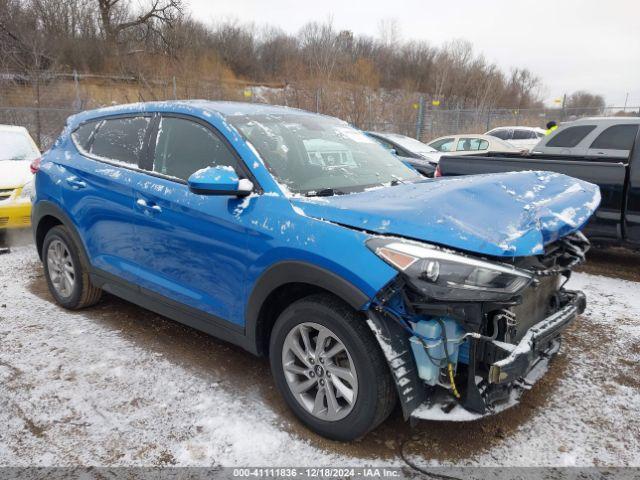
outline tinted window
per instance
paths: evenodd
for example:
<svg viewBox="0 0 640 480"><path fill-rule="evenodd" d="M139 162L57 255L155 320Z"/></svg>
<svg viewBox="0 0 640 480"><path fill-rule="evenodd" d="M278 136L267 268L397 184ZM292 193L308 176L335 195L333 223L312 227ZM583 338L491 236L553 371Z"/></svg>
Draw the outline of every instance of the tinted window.
<svg viewBox="0 0 640 480"><path fill-rule="evenodd" d="M477 138L462 138L458 140L457 151L475 151L486 150L488 147L488 141Z"/></svg>
<svg viewBox="0 0 640 480"><path fill-rule="evenodd" d="M106 120L100 124L91 144L90 153L96 156L107 159L134 165L138 164L139 157L143 149L146 130L150 119L147 117L133 117L131 118L122 118Z"/></svg>
<svg viewBox="0 0 640 480"><path fill-rule="evenodd" d="M99 122L90 122L82 125L75 130L72 135L73 140L78 148L83 151L89 151L89 145L96 127Z"/></svg>
<svg viewBox="0 0 640 480"><path fill-rule="evenodd" d="M439 151L445 152L449 152L455 150L455 143L454 138L448 138L442 139L428 145Z"/></svg>
<svg viewBox="0 0 640 480"><path fill-rule="evenodd" d="M638 130L638 125L628 124L623 124L621 125L615 125L607 128L595 139L590 148L605 149L610 149L629 150L632 148L636 134Z"/></svg>
<svg viewBox="0 0 640 480"><path fill-rule="evenodd" d="M592 131L597 127L594 125L585 125L583 126L576 126L567 128L557 133L546 145L548 147L563 147L568 148L575 147L579 143Z"/></svg>
<svg viewBox="0 0 640 480"><path fill-rule="evenodd" d="M236 166L235 158L225 143L209 129L202 125L185 119L165 117L161 120L156 144L153 168L155 172L185 180L193 173L203 168L213 166Z"/></svg>
<svg viewBox="0 0 640 480"><path fill-rule="evenodd" d="M508 129L498 129L490 132L487 134L496 137L503 140L509 140L511 137L511 131Z"/></svg>
<svg viewBox="0 0 640 480"><path fill-rule="evenodd" d="M534 132L528 130L524 130L518 129L514 131L513 140L523 140L528 139L537 138Z"/></svg>

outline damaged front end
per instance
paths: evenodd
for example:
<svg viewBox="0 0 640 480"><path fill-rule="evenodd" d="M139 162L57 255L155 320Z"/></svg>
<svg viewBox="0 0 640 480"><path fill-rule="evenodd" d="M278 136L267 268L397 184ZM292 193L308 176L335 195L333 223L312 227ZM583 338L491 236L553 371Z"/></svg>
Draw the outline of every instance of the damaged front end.
<svg viewBox="0 0 640 480"><path fill-rule="evenodd" d="M376 334L394 375L405 417L444 420L470 420L501 411L515 404L523 391L529 388L545 371L549 358L559 350L561 333L586 307L584 293L563 289L574 267L583 261L590 242L579 232L574 232L547 246L543 255L495 260L480 258L433 246L387 237L374 237L367 244L376 254L400 271L400 275L377 295L369 311L369 324Z"/></svg>

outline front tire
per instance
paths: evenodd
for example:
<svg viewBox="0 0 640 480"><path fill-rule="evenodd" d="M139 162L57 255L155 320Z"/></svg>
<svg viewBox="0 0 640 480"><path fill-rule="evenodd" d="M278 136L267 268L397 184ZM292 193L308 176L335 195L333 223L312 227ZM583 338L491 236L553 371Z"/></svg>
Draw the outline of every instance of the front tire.
<svg viewBox="0 0 640 480"><path fill-rule="evenodd" d="M348 441L361 437L376 427L388 417L395 405L396 397L392 379L385 359L372 333L361 317L345 303L328 294L318 294L301 299L284 310L277 320L271 335L270 348L270 362L276 384L287 403L299 419L315 432L330 439Z"/></svg>
<svg viewBox="0 0 640 480"><path fill-rule="evenodd" d="M68 309L76 310L93 305L100 300L102 292L99 288L93 286L90 280L88 266L81 260L78 247L65 227L61 226L56 226L47 232L43 244L42 256L46 281L50 291L57 303Z"/></svg>

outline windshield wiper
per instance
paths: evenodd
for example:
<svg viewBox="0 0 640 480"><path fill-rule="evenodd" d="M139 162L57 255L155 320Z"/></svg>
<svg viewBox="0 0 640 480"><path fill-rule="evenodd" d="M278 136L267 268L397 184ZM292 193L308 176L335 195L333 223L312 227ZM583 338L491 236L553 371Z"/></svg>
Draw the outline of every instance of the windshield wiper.
<svg viewBox="0 0 640 480"><path fill-rule="evenodd" d="M308 197L321 197L328 196L341 195L345 194L345 192L331 188L326 188L318 190L307 192L305 195Z"/></svg>

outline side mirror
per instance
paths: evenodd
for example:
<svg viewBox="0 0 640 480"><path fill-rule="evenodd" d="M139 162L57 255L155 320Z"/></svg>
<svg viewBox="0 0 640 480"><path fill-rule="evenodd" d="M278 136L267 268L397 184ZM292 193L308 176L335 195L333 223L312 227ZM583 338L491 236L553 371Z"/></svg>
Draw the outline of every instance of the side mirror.
<svg viewBox="0 0 640 480"><path fill-rule="evenodd" d="M247 179L240 179L234 169L229 166L218 166L216 167L208 167L192 174L187 181L190 191L196 194L203 195L246 196L250 194L253 190L253 183Z"/></svg>

